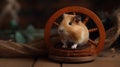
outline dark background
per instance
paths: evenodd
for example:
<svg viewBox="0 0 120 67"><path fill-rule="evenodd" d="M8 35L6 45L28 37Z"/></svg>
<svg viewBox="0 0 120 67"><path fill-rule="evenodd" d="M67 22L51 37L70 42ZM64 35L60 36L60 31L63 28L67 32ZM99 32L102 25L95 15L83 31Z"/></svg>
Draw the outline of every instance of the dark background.
<svg viewBox="0 0 120 67"><path fill-rule="evenodd" d="M74 5L81 6L85 7L93 11L94 12L99 11L108 12L106 13L110 14L116 9L119 7L119 2L120 4L119 0L17 0L19 3L21 7L21 8L18 14L19 18L19 23L22 28L25 28L28 24L32 24L37 28L44 28L45 24L49 18L53 13L59 9L64 8L62 7ZM3 22L3 26L2 24L1 29L9 28L9 24L8 24L11 19L12 18L8 15L9 16L6 16L2 22ZM6 4L6 0L1 0L0 5L0 13Z"/></svg>

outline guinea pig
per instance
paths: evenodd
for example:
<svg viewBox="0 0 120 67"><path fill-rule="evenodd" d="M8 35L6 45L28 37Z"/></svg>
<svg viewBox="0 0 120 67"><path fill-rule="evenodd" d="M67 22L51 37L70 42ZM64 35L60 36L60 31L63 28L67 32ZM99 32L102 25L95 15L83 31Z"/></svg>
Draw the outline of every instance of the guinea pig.
<svg viewBox="0 0 120 67"><path fill-rule="evenodd" d="M61 41L63 44L62 48L66 48L70 45L66 43L69 42L73 43L71 47L69 48L76 49L78 45L83 46L81 45L87 44L87 43L89 39L89 33L88 29L84 23L82 23L81 18L81 16L68 14L64 13L66 14L63 14L63 18L58 28L58 33L60 37Z"/></svg>

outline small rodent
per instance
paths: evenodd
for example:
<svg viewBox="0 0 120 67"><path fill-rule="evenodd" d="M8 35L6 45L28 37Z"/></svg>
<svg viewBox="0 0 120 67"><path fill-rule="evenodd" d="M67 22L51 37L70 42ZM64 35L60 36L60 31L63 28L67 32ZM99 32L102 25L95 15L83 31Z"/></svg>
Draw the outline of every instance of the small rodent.
<svg viewBox="0 0 120 67"><path fill-rule="evenodd" d="M82 16L77 15L65 14L67 13L63 14L63 19L60 24L58 28L58 32L60 36L61 40L63 44L62 48L63 46L63 48L67 48L69 44L67 44L68 41L73 43L74 44L70 47L73 49L76 49L78 45L83 45L87 43L89 39L89 32L85 24L83 22L82 24L81 17Z"/></svg>

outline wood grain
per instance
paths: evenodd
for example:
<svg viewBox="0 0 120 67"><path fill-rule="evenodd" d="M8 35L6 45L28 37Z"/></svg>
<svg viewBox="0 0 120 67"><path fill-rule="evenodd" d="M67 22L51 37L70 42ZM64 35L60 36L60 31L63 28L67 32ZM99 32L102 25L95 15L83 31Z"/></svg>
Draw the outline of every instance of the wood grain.
<svg viewBox="0 0 120 67"><path fill-rule="evenodd" d="M86 63L73 63L75 64L64 63L63 62L62 67L119 67L120 59L119 61L118 57L99 57L101 58L97 58L95 61Z"/></svg>
<svg viewBox="0 0 120 67"><path fill-rule="evenodd" d="M34 66L35 67L61 67L61 64L59 63L53 62L50 60L43 58L41 58L37 60Z"/></svg>
<svg viewBox="0 0 120 67"><path fill-rule="evenodd" d="M34 61L34 59L20 58L0 58L0 67L32 67L32 65Z"/></svg>

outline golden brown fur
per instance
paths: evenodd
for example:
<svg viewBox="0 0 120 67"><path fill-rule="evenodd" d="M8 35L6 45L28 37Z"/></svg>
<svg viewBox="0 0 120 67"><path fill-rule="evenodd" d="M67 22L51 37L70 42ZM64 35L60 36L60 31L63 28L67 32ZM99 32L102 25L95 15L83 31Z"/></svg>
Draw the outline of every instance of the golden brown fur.
<svg viewBox="0 0 120 67"><path fill-rule="evenodd" d="M61 41L62 41L64 45L63 44L63 48L67 48L66 40L67 41L74 42L73 46L70 48L76 48L78 44L82 44L80 45L86 44L89 38L89 33L87 28L81 21L77 22L76 22L74 17L76 17L76 15L64 14L63 17L63 19L58 29L59 35L60 33Z"/></svg>

